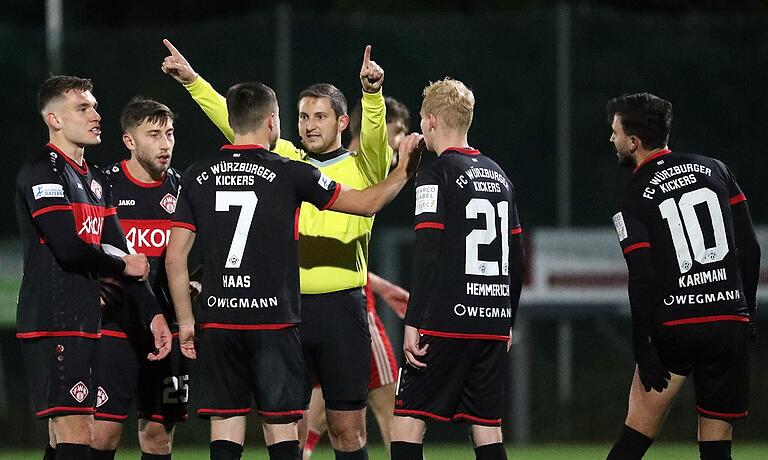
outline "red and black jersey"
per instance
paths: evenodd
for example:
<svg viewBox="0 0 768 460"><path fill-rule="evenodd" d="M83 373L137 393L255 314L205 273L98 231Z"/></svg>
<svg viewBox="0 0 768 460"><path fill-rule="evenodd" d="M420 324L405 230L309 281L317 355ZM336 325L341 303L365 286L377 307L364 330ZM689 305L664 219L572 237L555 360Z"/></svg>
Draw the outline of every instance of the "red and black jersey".
<svg viewBox="0 0 768 460"><path fill-rule="evenodd" d="M120 247L122 238L103 174L83 161L81 167L50 143L45 147L33 153L18 174L16 192L17 217L20 226L24 252L24 271L17 306L17 326L19 338L33 338L43 336L80 336L94 338L99 337L101 314L97 273L116 274L123 272L124 262L119 258L101 252L100 244L104 242Z"/></svg>
<svg viewBox="0 0 768 460"><path fill-rule="evenodd" d="M298 271L298 219L301 202L307 201L322 209L330 208L340 192L340 186L310 165L288 160L257 145L226 145L217 156L197 162L186 171L172 226L186 228L197 233L195 244L201 248L203 263L203 291L195 300L197 325L202 328L260 329L286 327L300 322Z"/></svg>
<svg viewBox="0 0 768 460"><path fill-rule="evenodd" d="M420 170L416 178L416 201L415 216L416 244L414 262L414 280L405 323L418 328L422 334L460 338L480 338L506 340L514 320L521 286L522 258L520 240L521 227L518 218L514 188L506 174L494 161L474 149L452 148L445 151L434 161Z"/></svg>
<svg viewBox="0 0 768 460"><path fill-rule="evenodd" d="M125 234L128 246L137 252L147 255L150 266L149 282L155 297L161 306L169 325L174 328L175 314L168 288L164 265L165 253L170 233L170 223L175 210L182 176L173 168L169 169L162 180L149 183L140 181L131 175L124 160L105 169L113 201L116 206L120 224ZM122 305L107 305L104 312L103 327L107 329L139 330L141 327L133 299L125 295Z"/></svg>
<svg viewBox="0 0 768 460"><path fill-rule="evenodd" d="M648 294L639 293L635 296L650 305L632 305L633 313L638 308L652 308L650 320L656 324L673 325L728 320L747 321L747 305L740 270L738 250L732 208L747 200L729 169L720 161L700 155L674 153L665 149L652 155L636 168L621 210L613 218L623 252L629 264L632 256L640 251L650 251L648 267L640 269L652 272L633 274L630 264L630 298L633 280L647 280Z"/></svg>

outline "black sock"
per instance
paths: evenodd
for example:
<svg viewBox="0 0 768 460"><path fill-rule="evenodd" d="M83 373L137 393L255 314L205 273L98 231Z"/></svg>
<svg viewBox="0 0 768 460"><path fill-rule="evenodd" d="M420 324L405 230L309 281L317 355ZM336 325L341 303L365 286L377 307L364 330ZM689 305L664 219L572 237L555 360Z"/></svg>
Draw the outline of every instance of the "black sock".
<svg viewBox="0 0 768 460"><path fill-rule="evenodd" d="M293 441L284 441L267 446L270 460L301 460L301 452L299 448L299 440Z"/></svg>
<svg viewBox="0 0 768 460"><path fill-rule="evenodd" d="M90 456L91 460L114 460L116 450L99 450L91 448L90 452Z"/></svg>
<svg viewBox="0 0 768 460"><path fill-rule="evenodd" d="M618 441L616 442L608 455L607 460L630 460L641 459L652 443L653 439L648 437L637 431L625 425L620 436Z"/></svg>
<svg viewBox="0 0 768 460"><path fill-rule="evenodd" d="M507 460L507 455L503 443L495 443L478 447L474 449L475 455L476 460Z"/></svg>
<svg viewBox="0 0 768 460"><path fill-rule="evenodd" d="M141 460L171 460L171 454L152 454L146 453L142 451L141 458Z"/></svg>
<svg viewBox="0 0 768 460"><path fill-rule="evenodd" d="M50 443L49 442L46 446L44 454L43 460L55 460L56 456L56 449L50 445Z"/></svg>
<svg viewBox="0 0 768 460"><path fill-rule="evenodd" d="M218 440L210 442L210 460L240 460L243 450L243 446L234 442L223 440Z"/></svg>
<svg viewBox="0 0 768 460"><path fill-rule="evenodd" d="M391 444L391 460L423 460L423 444L419 443L413 443L402 441L393 441Z"/></svg>
<svg viewBox="0 0 768 460"><path fill-rule="evenodd" d="M728 440L723 440L719 441L701 441L698 443L699 447L700 455L701 460L732 460L731 451L732 441Z"/></svg>
<svg viewBox="0 0 768 460"><path fill-rule="evenodd" d="M90 460L90 446L88 445L65 443L57 443L56 448L56 460Z"/></svg>
<svg viewBox="0 0 768 460"><path fill-rule="evenodd" d="M339 451L334 449L335 459L338 460L368 460L368 456L367 447L364 447L356 451L351 452L347 452Z"/></svg>

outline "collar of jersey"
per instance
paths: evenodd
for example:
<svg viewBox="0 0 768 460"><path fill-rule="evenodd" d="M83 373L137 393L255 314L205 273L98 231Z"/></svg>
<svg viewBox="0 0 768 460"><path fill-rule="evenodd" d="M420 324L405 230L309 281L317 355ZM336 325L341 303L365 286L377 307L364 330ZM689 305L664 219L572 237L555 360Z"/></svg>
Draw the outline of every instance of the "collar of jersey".
<svg viewBox="0 0 768 460"><path fill-rule="evenodd" d="M353 153L350 151L346 151L346 152L338 156L328 160L323 161L315 159L308 155L307 156L307 160L314 166L319 168L322 167L327 167L338 163L348 158Z"/></svg>
<svg viewBox="0 0 768 460"><path fill-rule="evenodd" d="M78 165L76 162L69 157L56 146L52 143L49 142L46 146L52 149L56 152L63 157L63 159L73 167L76 171L82 175L87 175L88 171L88 166L84 157L83 160L83 166Z"/></svg>
<svg viewBox="0 0 768 460"><path fill-rule="evenodd" d="M129 169L127 165L127 160L120 161L120 166L123 172L127 179L136 185L140 187L147 188L153 188L161 186L164 183L167 173L164 173L161 181L144 182L140 180L131 174Z"/></svg>
<svg viewBox="0 0 768 460"><path fill-rule="evenodd" d="M442 152L444 153L453 152L468 155L479 155L480 153L478 150L471 147L449 147Z"/></svg>
<svg viewBox="0 0 768 460"><path fill-rule="evenodd" d="M269 150L261 144L244 144L236 145L228 144L222 146L221 149L222 150Z"/></svg>
<svg viewBox="0 0 768 460"><path fill-rule="evenodd" d="M635 173L642 167L648 163L662 156L672 153L671 149L663 149L654 153L646 158L642 163L638 164L633 171L633 175Z"/></svg>

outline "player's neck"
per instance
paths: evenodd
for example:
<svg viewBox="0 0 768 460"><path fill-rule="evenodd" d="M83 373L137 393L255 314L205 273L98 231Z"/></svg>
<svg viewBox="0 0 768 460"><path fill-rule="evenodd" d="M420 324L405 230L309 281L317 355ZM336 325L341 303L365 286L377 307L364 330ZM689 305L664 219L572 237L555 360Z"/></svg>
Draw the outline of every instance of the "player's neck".
<svg viewBox="0 0 768 460"><path fill-rule="evenodd" d="M126 166L131 176L141 182L146 183L150 183L162 181L164 176L165 172L160 172L156 173L156 177L151 173L144 168L133 155L129 160L126 161Z"/></svg>
<svg viewBox="0 0 768 460"><path fill-rule="evenodd" d="M444 134L436 136L434 143L435 151L439 157L446 149L453 147L461 147L459 148L469 147L466 133L444 133Z"/></svg>
<svg viewBox="0 0 768 460"><path fill-rule="evenodd" d="M233 145L260 145L267 149L271 148L270 147L270 143L269 134L264 132L259 131L254 133L238 134L236 133L234 138Z"/></svg>
<svg viewBox="0 0 768 460"><path fill-rule="evenodd" d="M635 166L643 165L647 160L649 158L655 154L663 150L667 150L669 146L665 146L655 149L650 150L642 149L638 149L634 154Z"/></svg>
<svg viewBox="0 0 768 460"><path fill-rule="evenodd" d="M50 133L49 142L54 145L63 153L81 167L83 164L84 152L84 147L73 143L57 133Z"/></svg>
<svg viewBox="0 0 768 460"><path fill-rule="evenodd" d="M359 138L359 136L351 139L347 147L347 150L352 151L357 151L359 148L360 143Z"/></svg>

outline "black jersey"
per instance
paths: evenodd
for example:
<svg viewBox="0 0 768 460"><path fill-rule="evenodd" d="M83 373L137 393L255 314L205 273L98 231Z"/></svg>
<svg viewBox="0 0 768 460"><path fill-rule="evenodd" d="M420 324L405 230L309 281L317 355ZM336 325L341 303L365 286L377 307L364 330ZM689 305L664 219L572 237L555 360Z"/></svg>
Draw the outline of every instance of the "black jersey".
<svg viewBox="0 0 768 460"><path fill-rule="evenodd" d="M655 307L653 314L656 323L671 325L726 320L741 320L740 315L748 315L740 271L731 210L731 206L746 200L729 169L718 160L698 155L674 153L665 149L654 154L636 168L621 210L613 218L624 256L636 250L645 248L651 250L653 289L650 300Z"/></svg>
<svg viewBox="0 0 768 460"><path fill-rule="evenodd" d="M117 213L129 247L147 256L150 266L149 282L155 297L161 306L169 326L174 328L175 314L168 288L164 265L165 253L170 233L171 219L175 210L180 186L181 176L173 167L168 170L163 180L149 183L142 182L132 176L127 166L126 160L105 168L113 201L117 208ZM105 329L141 330L141 326L133 300L128 296L123 296L121 305L106 305L102 324Z"/></svg>
<svg viewBox="0 0 768 460"><path fill-rule="evenodd" d="M16 193L17 218L20 226L24 252L24 271L17 306L17 338L67 335L97 338L100 332L99 286L96 273L121 273L124 268L123 260L103 253L100 248L102 241L119 247L122 236L115 217L116 212L110 201L104 176L85 162L80 167L51 143L34 153L18 173Z"/></svg>
<svg viewBox="0 0 768 460"><path fill-rule="evenodd" d="M422 334L461 338L484 338L506 340L516 312L520 279L510 280L510 237L521 233L513 186L506 174L495 162L474 149L451 148L445 151L434 161L419 171L416 178L415 230L436 229L443 232L437 257L428 286L413 286L412 289L424 292L411 297L409 313L421 312L416 325ZM414 271L421 262L414 260Z"/></svg>
<svg viewBox="0 0 768 460"><path fill-rule="evenodd" d="M289 160L256 145L226 145L217 156L194 163L186 172L172 226L186 228L196 232L196 243L201 249L203 264L203 291L196 299L196 323L203 328L263 329L282 327L300 322L298 271L298 220L301 201L307 201L322 209L330 208L340 192L340 186L310 165Z"/></svg>

